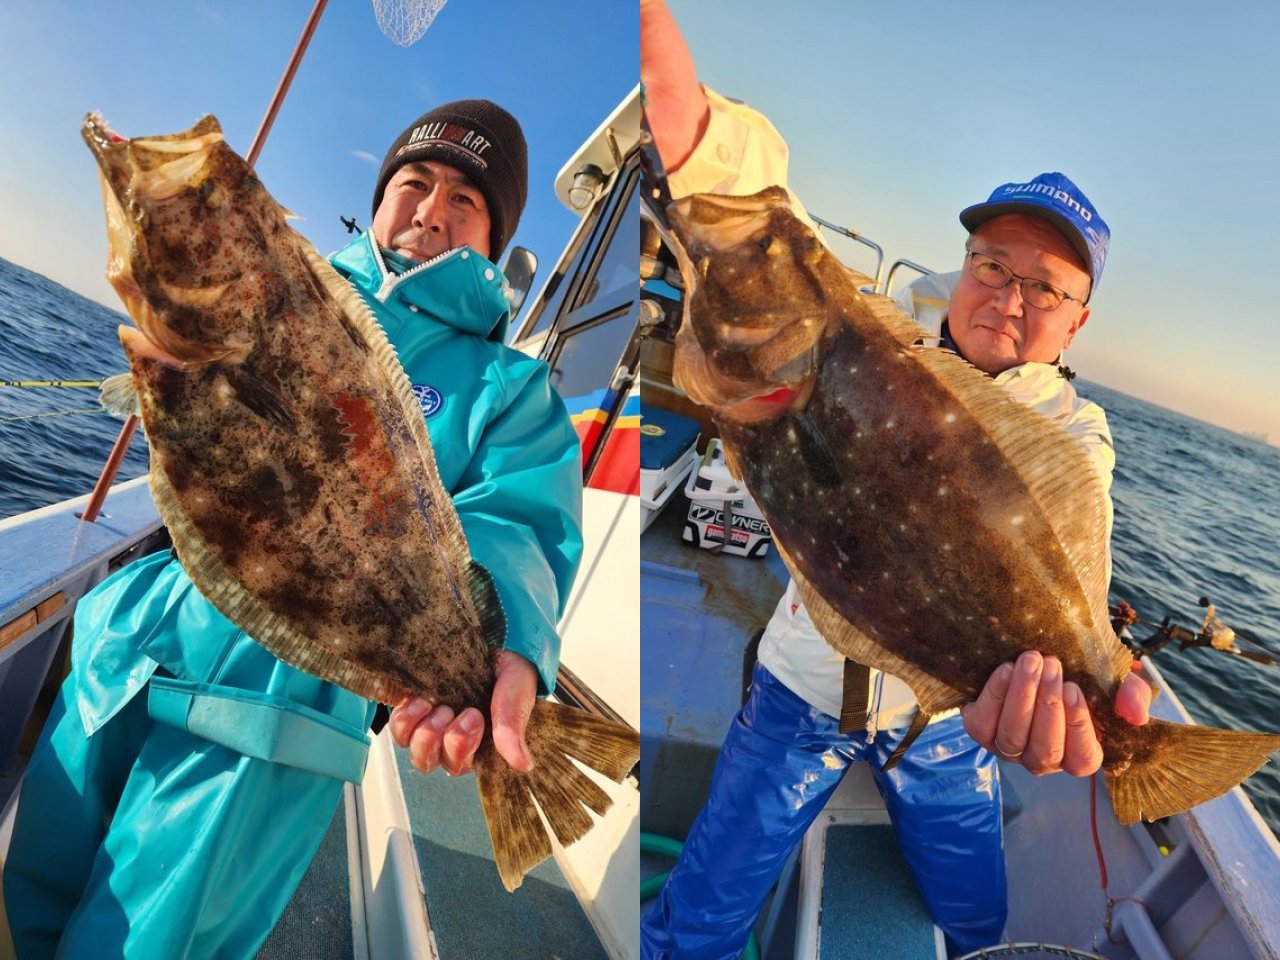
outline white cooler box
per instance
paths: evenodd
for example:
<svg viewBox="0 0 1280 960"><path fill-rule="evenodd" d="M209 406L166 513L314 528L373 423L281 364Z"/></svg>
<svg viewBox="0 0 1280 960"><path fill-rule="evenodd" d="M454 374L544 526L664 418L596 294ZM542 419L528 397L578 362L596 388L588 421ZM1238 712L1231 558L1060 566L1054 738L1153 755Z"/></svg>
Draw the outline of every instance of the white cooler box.
<svg viewBox="0 0 1280 960"><path fill-rule="evenodd" d="M640 434L640 499L642 511L642 532L660 512L697 462L697 443L700 433L699 422L667 410L642 404Z"/></svg>
<svg viewBox="0 0 1280 960"><path fill-rule="evenodd" d="M685 487L685 492L690 501L688 516L682 535L683 540L716 552L752 557L765 556L772 541L770 529L745 486L731 475L725 462L719 438L709 440L707 451L698 469L690 475ZM726 525L731 530L729 539L724 538Z"/></svg>

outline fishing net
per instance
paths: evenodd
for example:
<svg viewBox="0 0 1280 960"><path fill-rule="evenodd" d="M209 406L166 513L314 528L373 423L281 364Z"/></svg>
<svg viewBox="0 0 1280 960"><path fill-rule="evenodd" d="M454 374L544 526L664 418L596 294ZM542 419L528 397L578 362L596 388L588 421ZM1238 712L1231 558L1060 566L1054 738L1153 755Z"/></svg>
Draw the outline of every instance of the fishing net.
<svg viewBox="0 0 1280 960"><path fill-rule="evenodd" d="M423 36L447 0L373 0L373 8L380 28L384 35L402 47L408 47Z"/></svg>

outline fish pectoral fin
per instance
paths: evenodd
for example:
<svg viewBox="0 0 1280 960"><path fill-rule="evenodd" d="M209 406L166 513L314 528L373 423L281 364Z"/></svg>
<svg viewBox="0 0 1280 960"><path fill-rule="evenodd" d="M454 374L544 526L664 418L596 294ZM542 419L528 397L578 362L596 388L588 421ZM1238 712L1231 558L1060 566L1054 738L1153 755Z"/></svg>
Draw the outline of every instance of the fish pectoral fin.
<svg viewBox="0 0 1280 960"><path fill-rule="evenodd" d="M842 479L836 457L825 436L806 412L802 411L790 415L795 427L798 450L809 470L810 476L823 486L830 489L839 486Z"/></svg>
<svg viewBox="0 0 1280 960"><path fill-rule="evenodd" d="M225 378L242 404L257 415L285 430L295 429L296 421L291 408L275 386L261 377L244 365L225 366L223 373Z"/></svg>
<svg viewBox="0 0 1280 960"><path fill-rule="evenodd" d="M105 410L117 416L126 417L138 414L140 410L138 394L131 373L120 373L104 379L99 388L99 400Z"/></svg>
<svg viewBox="0 0 1280 960"><path fill-rule="evenodd" d="M1141 819L1151 821L1182 812L1224 794L1260 768L1271 753L1280 750L1280 734L1236 731L1152 719L1130 733L1138 745L1134 758L1127 767L1106 767L1105 776L1116 817L1122 824L1129 825Z"/></svg>
<svg viewBox="0 0 1280 960"><path fill-rule="evenodd" d="M493 578L489 571L472 558L469 562L468 578L472 602L480 621L481 632L490 649L499 649L504 646L507 635L507 621Z"/></svg>
<svg viewBox="0 0 1280 960"><path fill-rule="evenodd" d="M510 768L487 736L475 758L475 775L500 877L508 892L516 889L530 869L552 854L548 826L561 845L569 845L595 826L588 810L602 816L612 804L610 796L572 761L576 760L616 782L621 782L639 760L639 736L634 729L552 701L538 700L526 731L526 741L533 759L533 768L526 773Z"/></svg>

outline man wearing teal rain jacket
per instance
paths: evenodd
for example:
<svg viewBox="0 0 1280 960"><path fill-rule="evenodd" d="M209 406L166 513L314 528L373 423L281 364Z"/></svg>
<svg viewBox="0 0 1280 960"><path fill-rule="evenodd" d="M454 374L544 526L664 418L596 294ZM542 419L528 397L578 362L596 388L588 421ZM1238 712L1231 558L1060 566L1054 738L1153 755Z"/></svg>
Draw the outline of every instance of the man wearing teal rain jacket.
<svg viewBox="0 0 1280 960"><path fill-rule="evenodd" d="M231 624L196 591L175 558L166 552L129 564L81 600L77 607L71 669L26 774L4 876L4 895L19 958L176 957L252 957L279 918L334 816L344 782L361 780L376 705L282 663ZM496 260L514 232L527 194L526 144L516 120L488 100L448 103L421 117L394 142L379 174L372 229L330 259L367 300L394 345L423 408L442 482L450 490L474 558L493 575L509 630L491 706L496 747L514 767L529 768L523 733L536 693L553 689L558 659L557 623L581 556L581 474L578 441L561 401L549 386L546 366L502 345L510 311ZM411 698L391 715L391 732L419 769L466 773L481 738L485 717L472 707L458 715Z"/></svg>

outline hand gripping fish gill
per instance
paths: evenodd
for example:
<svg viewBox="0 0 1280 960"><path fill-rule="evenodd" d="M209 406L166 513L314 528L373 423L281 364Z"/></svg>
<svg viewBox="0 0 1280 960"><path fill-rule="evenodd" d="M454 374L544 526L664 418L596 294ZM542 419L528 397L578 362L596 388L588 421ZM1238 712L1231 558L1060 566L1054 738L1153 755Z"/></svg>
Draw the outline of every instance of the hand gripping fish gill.
<svg viewBox="0 0 1280 960"><path fill-rule="evenodd" d="M912 687L926 715L972 700L995 668L1029 649L1056 656L1084 693L1104 748L1104 768L1116 815L1124 824L1171 815L1220 795L1259 768L1280 745L1280 735L1229 731L1153 720L1138 728L1115 715L1113 701L1118 684L1130 671L1131 657L1110 628L1107 606L1105 493L1095 470L1075 440L948 350L919 345L926 333L886 298L859 291L869 280L843 267L793 213L785 190L774 187L748 197L697 195L667 208L686 286L685 317L676 341L676 384L713 412L733 468L758 501L816 626L834 649L899 677Z"/></svg>
<svg viewBox="0 0 1280 960"><path fill-rule="evenodd" d="M151 451L151 491L183 564L198 589L225 615L280 659L371 699L395 705L413 694L460 711L469 705L488 711L505 623L488 574L472 562L459 519L438 475L420 406L385 334L363 300L285 221L285 213L227 143L212 116L181 134L124 140L91 114L82 131L100 166L109 232L108 275L138 327L120 330ZM561 843L569 844L593 827L587 808L603 815L611 800L570 758L620 782L638 758L638 735L630 729L548 701L538 701L526 732L534 769L516 772L496 753L489 724L473 765L501 879L510 891L552 850L538 807Z"/></svg>

